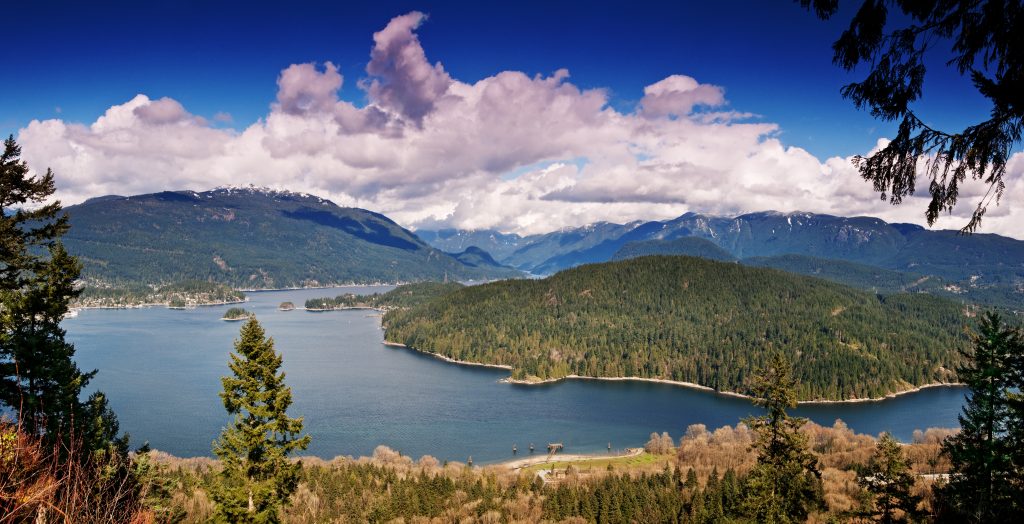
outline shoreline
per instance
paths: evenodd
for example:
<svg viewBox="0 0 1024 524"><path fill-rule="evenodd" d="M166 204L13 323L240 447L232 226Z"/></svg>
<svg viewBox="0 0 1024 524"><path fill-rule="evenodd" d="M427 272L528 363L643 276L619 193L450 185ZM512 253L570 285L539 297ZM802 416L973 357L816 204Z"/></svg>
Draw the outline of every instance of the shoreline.
<svg viewBox="0 0 1024 524"><path fill-rule="evenodd" d="M878 402L896 398L905 395L919 392L929 388L944 387L966 387L966 383L954 382L945 383L941 382L936 382L913 387L910 389L888 394L882 397L876 398L853 399L839 400L819 400L799 401L798 404L820 404L849 403Z"/></svg>
<svg viewBox="0 0 1024 524"><path fill-rule="evenodd" d="M630 381L658 383L699 390L720 395L747 399L752 400L750 396L734 392L724 391L717 391L710 387L690 382L678 381L667 379L635 377L596 377L576 375L569 375L559 378L552 378L540 380L530 380L514 379L510 377L500 380L499 382L515 385L530 386L550 384L556 383L564 380L605 381L617 382Z"/></svg>
<svg viewBox="0 0 1024 524"><path fill-rule="evenodd" d="M510 365L489 364L466 361L451 358L441 354L422 350L399 343L384 340L382 343L386 346L406 349L441 360L448 363L465 366L492 368L510 371L513 369Z"/></svg>
<svg viewBox="0 0 1024 524"><path fill-rule="evenodd" d="M497 382L511 385L536 386L552 384L567 380L610 381L614 382L631 381L658 383L699 390L724 396L743 399L751 401L755 400L753 396L731 391L719 391L707 386L694 383L667 379L636 377L595 377L575 375L568 375L564 377L538 380L525 380L508 377L502 378ZM872 402L878 402L894 399L900 396L919 392L929 388L942 387L964 387L965 384L956 382L946 383L935 382L914 387L910 389L888 394L882 397L835 400L820 399L814 400L799 400L797 405L834 404L846 404ZM513 366L464 361L451 358L441 354L422 350L399 343L384 340L383 345L406 348L453 364L501 369L511 371Z"/></svg>
<svg viewBox="0 0 1024 524"><path fill-rule="evenodd" d="M380 308L372 306L344 306L346 307L322 308L307 308L303 307L302 310L309 312L319 313L326 312L336 311L357 310L373 310L382 312L384 311ZM300 308L293 308L297 310Z"/></svg>
<svg viewBox="0 0 1024 524"><path fill-rule="evenodd" d="M238 291L247 293L254 292L252 293L285 291L308 290L320 289L343 288L348 288L353 287L358 288L371 287L398 286L412 283L410 282L401 282L397 283L382 283L360 284L337 284L317 286L288 287L278 288L255 288L251 289L241 288L232 288Z"/></svg>
<svg viewBox="0 0 1024 524"><path fill-rule="evenodd" d="M68 310L84 310L125 309L141 309L159 307L164 307L168 309L176 309L176 310L227 305L236 304L242 304L248 301L247 297L245 299L233 301L208 302L196 304L190 304L184 307L171 307L168 302L163 302L145 303L125 305L95 306L71 306Z"/></svg>
<svg viewBox="0 0 1024 524"><path fill-rule="evenodd" d="M729 391L719 391L707 386L689 382L666 379L635 377L595 377L575 375L568 375L564 377L539 380L526 380L507 378L499 380L504 383L527 386L542 385L555 383L565 380L623 381L633 381L659 383L700 390L720 395L744 399L752 401L756 399L750 395ZM902 391L891 393L882 397L835 400L820 399L814 400L799 400L797 405L830 404L876 402L894 399L900 396L919 392L925 389L937 387L965 387L964 383L930 383Z"/></svg>
<svg viewBox="0 0 1024 524"><path fill-rule="evenodd" d="M633 381L658 383L704 391L724 396L746 399L752 401L756 399L752 396L732 391L719 391L707 386L689 382L666 379L635 377L594 377L574 375L570 375L560 378L545 379L537 381L512 379L511 377L499 380L500 382L517 385L530 386L550 384L566 380L620 381ZM797 405L832 404L839 404L877 402L889 400L905 395L919 392L925 389L937 387L965 387L964 383L930 383L902 391L891 393L882 397L835 400L822 399L810 400L799 400Z"/></svg>
<svg viewBox="0 0 1024 524"><path fill-rule="evenodd" d="M235 290L248 293L252 292L256 293L263 292L288 291L305 290L340 288L360 288L377 287L394 286L396 287L404 285L432 281L428 280L405 281L390 282L333 284L312 286L303 286L272 288L231 288ZM507 279L501 278L500 279L480 280L469 279L471 280L455 281L464 284L488 283Z"/></svg>

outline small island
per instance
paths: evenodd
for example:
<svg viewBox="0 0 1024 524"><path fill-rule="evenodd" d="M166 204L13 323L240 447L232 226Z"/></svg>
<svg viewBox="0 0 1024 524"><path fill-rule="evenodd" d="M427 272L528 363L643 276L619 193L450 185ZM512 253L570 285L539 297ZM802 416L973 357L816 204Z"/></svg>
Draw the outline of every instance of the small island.
<svg viewBox="0 0 1024 524"><path fill-rule="evenodd" d="M253 316L253 314L242 308L237 307L233 307L227 310L227 311L221 319L225 321L238 321L245 320Z"/></svg>
<svg viewBox="0 0 1024 524"><path fill-rule="evenodd" d="M281 311L291 311L296 309L294 303L289 301L285 301L285 302L280 303L278 309Z"/></svg>

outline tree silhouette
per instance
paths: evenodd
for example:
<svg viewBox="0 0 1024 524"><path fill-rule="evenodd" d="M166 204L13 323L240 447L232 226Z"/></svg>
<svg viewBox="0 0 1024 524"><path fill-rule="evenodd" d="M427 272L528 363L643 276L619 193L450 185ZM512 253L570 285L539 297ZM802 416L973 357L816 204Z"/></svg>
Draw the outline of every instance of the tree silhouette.
<svg viewBox="0 0 1024 524"><path fill-rule="evenodd" d="M755 378L756 403L766 409L765 416L747 418L744 422L757 435L752 448L758 452L757 463L747 477L745 508L748 515L760 522L784 523L805 521L812 510L824 508L824 498L817 458L810 452L806 435L799 430L808 419L789 416L786 410L797 406L796 386L791 365L781 353L777 352Z"/></svg>
<svg viewBox="0 0 1024 524"><path fill-rule="evenodd" d="M84 403L80 397L96 371L83 372L74 361L75 347L65 340L65 332L59 324L68 311L70 301L80 293L75 285L82 265L63 248L59 238L69 228L60 203L52 199L55 189L53 173L49 169L41 176L32 175L26 162L20 159L21 149L12 137L4 141L0 161L0 403L16 411L22 427L27 433L42 436L47 445L58 446L65 455L74 446L82 449L81 458L88 458L92 452L112 445L122 452L126 451L127 439L117 439L118 423L104 396L97 392Z"/></svg>
<svg viewBox="0 0 1024 524"><path fill-rule="evenodd" d="M964 355L967 362L957 369L958 376L971 390L959 419L961 431L943 442L943 452L951 459L950 481L937 489L940 520L967 522L1009 522L1024 519L1024 502L1019 491L1021 472L1015 466L1012 458L1015 452L1011 396L1018 385L1011 368L1013 360L1024 351L1024 347L1018 331L1005 325L998 314L988 312L980 320L973 351Z"/></svg>
<svg viewBox="0 0 1024 524"><path fill-rule="evenodd" d="M926 177L931 200L924 215L931 226L943 211L951 211L957 202L961 184L969 178L982 181L989 186L962 232L976 231L990 203L999 201L1005 188L1004 177L1014 146L1020 143L1024 108L1024 6L1020 0L864 0L848 27L833 45L834 63L850 72L863 62L871 65L865 80L844 86L841 93L859 108L867 108L875 118L900 122L896 135L889 144L868 157L856 157L855 162L863 178L894 205L914 193L919 173ZM926 71L925 56L940 47L939 42L949 42L952 57L946 64L970 78L977 91L992 103L990 118L955 132L934 129L910 106L922 97ZM832 17L838 11L838 0L797 0L824 20ZM905 25L891 20L909 20Z"/></svg>

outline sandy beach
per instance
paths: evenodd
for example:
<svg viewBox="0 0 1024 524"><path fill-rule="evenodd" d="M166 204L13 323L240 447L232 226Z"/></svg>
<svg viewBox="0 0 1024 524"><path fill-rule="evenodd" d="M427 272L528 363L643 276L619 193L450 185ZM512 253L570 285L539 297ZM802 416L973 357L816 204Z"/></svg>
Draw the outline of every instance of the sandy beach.
<svg viewBox="0 0 1024 524"><path fill-rule="evenodd" d="M437 358L446 362L459 365L481 367L496 368L510 371L513 367L506 365L492 364L488 364L465 361L451 358L437 353L416 349L400 343L392 342L386 340L382 343L387 346L404 348Z"/></svg>

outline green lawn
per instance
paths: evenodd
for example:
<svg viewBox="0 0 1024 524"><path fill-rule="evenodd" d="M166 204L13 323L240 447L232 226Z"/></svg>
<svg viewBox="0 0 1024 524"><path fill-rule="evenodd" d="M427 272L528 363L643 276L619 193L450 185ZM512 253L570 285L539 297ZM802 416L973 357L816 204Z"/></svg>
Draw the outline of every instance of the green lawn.
<svg viewBox="0 0 1024 524"><path fill-rule="evenodd" d="M617 469L662 464L673 459L675 455L656 455L645 452L639 455L633 456L604 458L598 459L558 461L533 465L523 468L522 471L534 473L543 470L549 470L553 467L560 470L564 470L571 465L581 472L590 469L605 469L610 465Z"/></svg>

